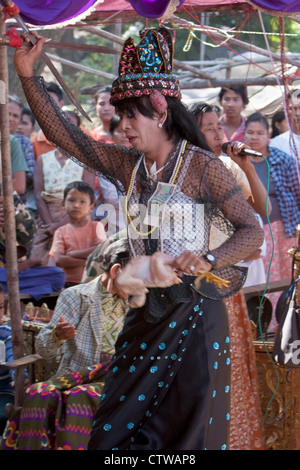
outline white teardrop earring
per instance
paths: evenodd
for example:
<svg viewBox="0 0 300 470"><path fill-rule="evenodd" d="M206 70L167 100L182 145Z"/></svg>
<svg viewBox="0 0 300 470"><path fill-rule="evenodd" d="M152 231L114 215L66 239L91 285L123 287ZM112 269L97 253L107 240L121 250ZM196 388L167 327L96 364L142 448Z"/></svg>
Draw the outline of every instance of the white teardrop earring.
<svg viewBox="0 0 300 470"><path fill-rule="evenodd" d="M158 127L161 128L163 127L163 124L162 123L158 123Z"/></svg>

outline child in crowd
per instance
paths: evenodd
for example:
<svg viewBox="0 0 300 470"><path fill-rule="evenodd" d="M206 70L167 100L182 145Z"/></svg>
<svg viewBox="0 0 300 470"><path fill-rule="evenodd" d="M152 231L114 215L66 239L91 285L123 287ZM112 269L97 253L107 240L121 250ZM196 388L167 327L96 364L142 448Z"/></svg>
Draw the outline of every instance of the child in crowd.
<svg viewBox="0 0 300 470"><path fill-rule="evenodd" d="M94 204L94 190L86 183L82 181L74 181L66 186L64 193L64 204L65 210L69 217L70 222L56 230L49 256L53 257L55 264L64 270L66 278L66 287L80 283L87 257L94 250L98 244L107 238L103 224L100 222L91 220L91 214Z"/></svg>

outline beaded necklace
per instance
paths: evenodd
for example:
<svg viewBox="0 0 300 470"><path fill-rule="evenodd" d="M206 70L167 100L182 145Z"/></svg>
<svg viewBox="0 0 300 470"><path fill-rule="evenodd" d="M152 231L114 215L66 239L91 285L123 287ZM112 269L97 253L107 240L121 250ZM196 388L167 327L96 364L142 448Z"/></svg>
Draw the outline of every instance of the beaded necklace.
<svg viewBox="0 0 300 470"><path fill-rule="evenodd" d="M145 160L145 155L143 158L143 162L146 173L146 177L154 182L156 181L156 179L155 177L162 171L171 163L172 159L172 158L167 161L159 170L152 172L148 170Z"/></svg>
<svg viewBox="0 0 300 470"><path fill-rule="evenodd" d="M180 140L179 142L176 146L176 148L173 152L171 156L167 160L165 164L159 169L155 171L151 172L151 169L149 172L145 159L145 154L143 157L143 162L146 174L147 179L151 180L154 182L156 182L157 181L156 176L161 172L168 166L169 166L174 159L178 153L180 146L181 148Z"/></svg>
<svg viewBox="0 0 300 470"><path fill-rule="evenodd" d="M128 202L132 192L136 177L137 172L141 162L144 158L144 154L138 161L132 173L128 190L126 196L125 203L125 207L126 213L129 223L136 233L141 236L148 236L156 230L157 226L155 226L149 231L144 233L137 230L134 225L128 211ZM172 174L172 175L169 181L170 184L174 184L175 181L182 163L183 157L187 142L186 140L182 140L180 151ZM165 164L158 172L162 170L166 165Z"/></svg>

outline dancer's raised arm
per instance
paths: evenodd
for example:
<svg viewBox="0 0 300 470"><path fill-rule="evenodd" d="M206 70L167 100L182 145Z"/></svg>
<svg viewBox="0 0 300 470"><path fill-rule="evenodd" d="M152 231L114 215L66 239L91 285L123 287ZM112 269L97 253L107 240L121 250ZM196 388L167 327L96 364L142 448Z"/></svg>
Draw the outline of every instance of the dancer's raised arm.
<svg viewBox="0 0 300 470"><path fill-rule="evenodd" d="M34 114L41 128L49 141L59 148L70 157L75 159L86 167L103 174L114 181L119 179L124 185L123 175L131 172L137 158L136 153L128 150L124 148L97 142L72 123L51 98L45 88L43 78L35 75L34 70L34 65L40 55L44 45L48 40L34 33L37 41L34 46L25 43L22 47L18 48L15 53L15 66L20 78L28 103Z"/></svg>

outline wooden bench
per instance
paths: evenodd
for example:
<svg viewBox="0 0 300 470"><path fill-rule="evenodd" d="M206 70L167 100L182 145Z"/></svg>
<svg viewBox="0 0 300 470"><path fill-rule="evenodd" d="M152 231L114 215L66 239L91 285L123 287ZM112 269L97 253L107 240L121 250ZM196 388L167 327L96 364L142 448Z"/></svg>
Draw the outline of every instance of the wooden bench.
<svg viewBox="0 0 300 470"><path fill-rule="evenodd" d="M266 288L266 283L259 284L243 288L244 293L247 298L251 296L251 295L255 296L256 295L262 295L266 289L266 293L270 293L274 292L283 291L288 288L291 284L291 279L284 279L282 280L269 282Z"/></svg>
<svg viewBox="0 0 300 470"><path fill-rule="evenodd" d="M62 290L58 292L53 292L50 294L45 295L39 300L34 299L31 295L22 293L19 294L20 301L25 304L31 302L36 306L40 306L44 303L48 304L49 309L53 310L55 307L57 300L58 297L62 291ZM5 294L5 300L9 301L8 300L8 294Z"/></svg>

